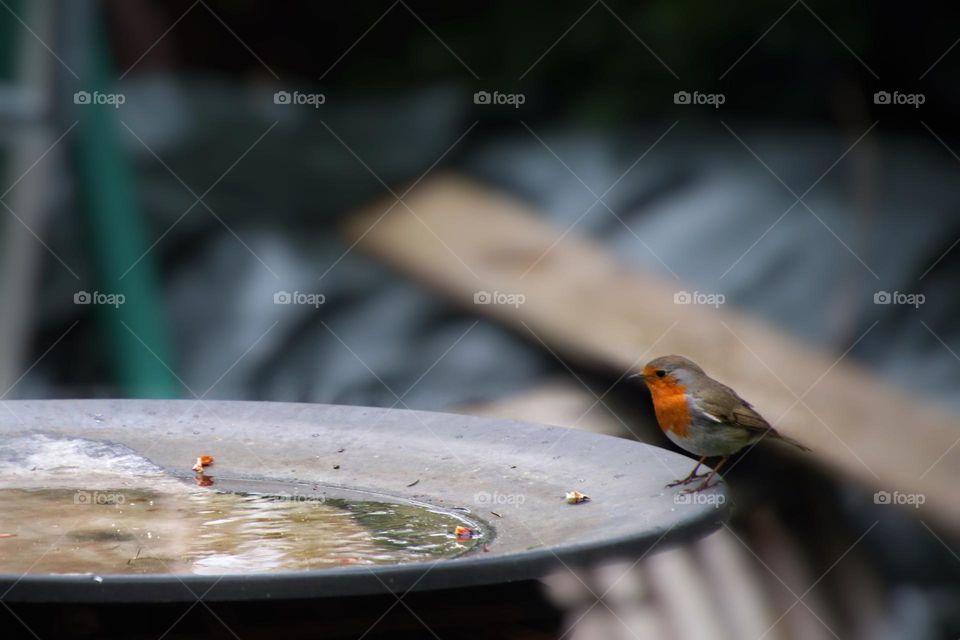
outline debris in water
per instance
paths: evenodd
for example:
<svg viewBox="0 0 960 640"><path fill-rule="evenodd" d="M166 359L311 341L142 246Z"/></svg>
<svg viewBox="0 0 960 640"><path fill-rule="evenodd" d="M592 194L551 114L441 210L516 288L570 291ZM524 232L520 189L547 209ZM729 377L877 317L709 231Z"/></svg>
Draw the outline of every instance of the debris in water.
<svg viewBox="0 0 960 640"><path fill-rule="evenodd" d="M578 491L575 490L567 492L565 497L567 504L577 504L585 502L590 500L590 497Z"/></svg>
<svg viewBox="0 0 960 640"><path fill-rule="evenodd" d="M211 465L214 461L214 457L207 455L202 455L197 457L196 462L192 469L193 470L199 473L203 472L204 467Z"/></svg>

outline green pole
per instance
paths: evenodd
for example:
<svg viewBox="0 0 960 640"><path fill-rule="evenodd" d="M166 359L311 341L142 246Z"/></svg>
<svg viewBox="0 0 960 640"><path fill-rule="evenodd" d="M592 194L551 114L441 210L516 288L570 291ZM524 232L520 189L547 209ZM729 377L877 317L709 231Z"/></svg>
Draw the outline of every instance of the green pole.
<svg viewBox="0 0 960 640"><path fill-rule="evenodd" d="M170 398L178 396L181 387L171 369L175 371L158 292L158 281L155 254L150 252L142 213L136 196L132 171L121 150L118 109L110 104L82 104L72 106L80 121L76 134L77 169L83 206L88 228L99 293L123 295L123 303L117 306L99 304L96 309L105 335L104 345L109 354L121 392L127 397L150 398ZM94 12L88 54L88 66L80 72L82 89L90 93L112 93L112 65L98 11Z"/></svg>
<svg viewBox="0 0 960 640"><path fill-rule="evenodd" d="M19 15L21 8L21 0L6 0L8 10L0 6L0 81L13 81L16 58L21 35L23 29L13 14Z"/></svg>

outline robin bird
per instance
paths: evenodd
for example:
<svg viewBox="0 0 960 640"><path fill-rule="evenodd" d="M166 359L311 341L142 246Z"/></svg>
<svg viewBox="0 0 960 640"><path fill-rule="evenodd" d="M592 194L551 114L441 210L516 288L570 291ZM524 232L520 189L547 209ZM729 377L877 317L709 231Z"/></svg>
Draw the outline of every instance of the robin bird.
<svg viewBox="0 0 960 640"><path fill-rule="evenodd" d="M700 457L698 463L687 477L671 483L667 486L685 485L699 478L707 477L694 491L705 489L729 457L744 448L766 437L779 439L806 451L811 449L777 432L752 406L729 387L707 376L701 367L685 357L670 354L655 359L646 364L642 372L630 377L642 377L650 391L658 424L667 437L679 447ZM707 457L721 457L719 462L709 474L696 474Z"/></svg>

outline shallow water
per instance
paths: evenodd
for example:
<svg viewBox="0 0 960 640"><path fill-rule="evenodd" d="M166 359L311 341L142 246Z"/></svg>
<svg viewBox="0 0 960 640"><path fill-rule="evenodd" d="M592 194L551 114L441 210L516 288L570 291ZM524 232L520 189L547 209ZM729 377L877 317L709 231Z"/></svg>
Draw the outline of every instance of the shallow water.
<svg viewBox="0 0 960 640"><path fill-rule="evenodd" d="M316 569L354 565L375 565L452 558L472 549L478 540L458 540L453 533L457 525L476 526L459 515L412 503L325 498L321 488L265 483L262 491L251 481L243 482L244 492L224 492L216 489L231 483L200 486L171 477L125 450L86 441L43 441L42 436L20 449L16 465L8 456L0 478L0 573L61 573L136 574L151 573L214 574ZM40 455L44 449L58 453L54 457Z"/></svg>
<svg viewBox="0 0 960 640"><path fill-rule="evenodd" d="M210 574L315 569L353 564L383 564L455 557L475 543L455 540L453 529L465 522L452 515L415 505L312 499L301 496L271 496L199 490L182 495L139 489L105 489L94 491L59 489L1 489L0 511L3 515L2 533L16 536L0 538L0 573L185 573Z"/></svg>

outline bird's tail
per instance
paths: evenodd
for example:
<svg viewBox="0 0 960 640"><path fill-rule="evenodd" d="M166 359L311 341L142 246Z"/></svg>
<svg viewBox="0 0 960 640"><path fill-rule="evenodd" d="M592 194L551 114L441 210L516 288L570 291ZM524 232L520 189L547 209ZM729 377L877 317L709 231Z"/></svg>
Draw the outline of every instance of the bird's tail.
<svg viewBox="0 0 960 640"><path fill-rule="evenodd" d="M812 451L810 448L793 439L778 432L774 431L773 435L778 439L783 441L803 451L808 452Z"/></svg>

